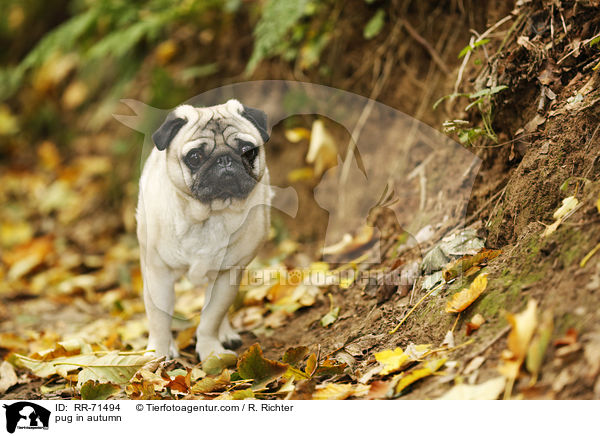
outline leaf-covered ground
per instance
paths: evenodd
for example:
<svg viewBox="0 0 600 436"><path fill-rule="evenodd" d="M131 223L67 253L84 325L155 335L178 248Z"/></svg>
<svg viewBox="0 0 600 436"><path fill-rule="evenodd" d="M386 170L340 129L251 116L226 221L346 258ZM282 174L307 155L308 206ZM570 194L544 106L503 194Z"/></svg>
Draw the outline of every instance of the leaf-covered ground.
<svg viewBox="0 0 600 436"><path fill-rule="evenodd" d="M305 117L295 121L295 129L283 124L274 129L270 164L276 184L291 184L300 194L301 212L295 221L275 214L272 238L250 268L250 273L269 270L272 280L256 286L248 277L230 314L233 325L244 333L238 359L196 361L193 338L203 302L203 293L184 280L178 282L173 328L182 357L170 362L143 355L147 335L132 202L119 203L119 167L106 151L113 132L79 139L76 156L67 156L55 142L46 139L34 145L35 157L15 151L0 170L0 244L2 248L0 270L0 390L3 398L266 399L589 398L600 398L600 171L598 11L595 2L521 3L512 11L490 9L485 33L473 35L445 89L474 91L441 102L448 113L446 128L483 160L467 210L466 230L444 219L464 187L459 179L439 192L427 192L425 208L431 218L417 235L408 236L384 208L373 212L370 223L327 250L341 260L334 264L323 262L314 246L321 246L327 219L310 201L318 172L335 164L330 141L320 141L316 159L305 163L311 137L322 120ZM360 279L375 270L387 274L428 271L413 281L396 287ZM444 155L437 167L431 163L422 177L434 179L453 158ZM383 257L381 264L367 264L375 238L380 238ZM335 148L348 141L338 126L326 121ZM398 41L390 36L382 45L384 53ZM400 218L406 204L389 205ZM377 19L369 25L369 33L382 31ZM421 87L423 101L431 101L428 87ZM397 182L419 184L398 173ZM124 187L134 199L134 182ZM428 59L437 48L429 46L424 52Z"/></svg>

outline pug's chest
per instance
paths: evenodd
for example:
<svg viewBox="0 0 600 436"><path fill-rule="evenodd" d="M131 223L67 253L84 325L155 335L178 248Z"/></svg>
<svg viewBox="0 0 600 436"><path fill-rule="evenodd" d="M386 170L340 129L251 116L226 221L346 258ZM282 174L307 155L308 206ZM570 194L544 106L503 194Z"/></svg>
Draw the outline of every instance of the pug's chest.
<svg viewBox="0 0 600 436"><path fill-rule="evenodd" d="M202 223L188 227L183 234L178 235L179 245L179 260L188 271L188 275L193 282L201 280L210 271L218 271L234 267L238 257L242 257L245 253L236 253L236 251L245 251L238 243L240 235L231 219L217 216L210 218Z"/></svg>

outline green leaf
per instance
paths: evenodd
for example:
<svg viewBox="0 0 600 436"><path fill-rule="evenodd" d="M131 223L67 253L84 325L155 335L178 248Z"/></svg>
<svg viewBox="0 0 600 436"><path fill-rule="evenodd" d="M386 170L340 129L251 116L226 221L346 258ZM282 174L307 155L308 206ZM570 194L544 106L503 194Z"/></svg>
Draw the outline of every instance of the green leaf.
<svg viewBox="0 0 600 436"><path fill-rule="evenodd" d="M384 10L380 7L375 13L372 18L368 21L364 28L363 33L364 38L368 40L372 39L380 33L385 23L385 17L386 15Z"/></svg>
<svg viewBox="0 0 600 436"><path fill-rule="evenodd" d="M253 379L252 388L255 390L263 388L269 383L277 379L285 373L290 365L283 363L267 359L263 357L263 353L258 343L254 344L240 357L237 368L240 375L244 379Z"/></svg>
<svg viewBox="0 0 600 436"><path fill-rule="evenodd" d="M490 39L484 38L483 40L477 41L472 45L468 45L463 48L460 52L458 56L459 59L463 57L468 53L478 47L486 44L490 42Z"/></svg>
<svg viewBox="0 0 600 436"><path fill-rule="evenodd" d="M486 88L479 91L475 93L469 95L470 100L471 99L477 99L481 97L497 94L503 90L508 88L508 86L504 85L498 85L500 86L495 86L490 88Z"/></svg>
<svg viewBox="0 0 600 436"><path fill-rule="evenodd" d="M93 380L89 380L83 384L80 390L82 400L105 400L111 396L115 394L121 390L119 386L111 383L99 383Z"/></svg>
<svg viewBox="0 0 600 436"><path fill-rule="evenodd" d="M600 34L596 36L589 42L589 47L592 47L597 44L600 43Z"/></svg>
<svg viewBox="0 0 600 436"><path fill-rule="evenodd" d="M466 93L451 93L453 94L446 95L437 100L434 104L433 107L434 110L438 107L441 102L449 98L460 97L465 97L470 95Z"/></svg>
<svg viewBox="0 0 600 436"><path fill-rule="evenodd" d="M286 39L286 37L292 28L305 14L308 0L269 0L264 6L262 10L262 15L254 30L254 49L246 68L246 73L252 73L261 60L279 53L280 46Z"/></svg>

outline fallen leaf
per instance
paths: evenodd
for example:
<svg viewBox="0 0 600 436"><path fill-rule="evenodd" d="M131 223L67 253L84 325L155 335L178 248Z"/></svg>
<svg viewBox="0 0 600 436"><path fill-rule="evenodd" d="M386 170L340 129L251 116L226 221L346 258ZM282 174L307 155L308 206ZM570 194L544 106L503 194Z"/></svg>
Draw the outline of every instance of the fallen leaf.
<svg viewBox="0 0 600 436"><path fill-rule="evenodd" d="M263 357L263 353L259 344L254 344L240 357L237 366L238 372L243 379L253 379L252 388L255 390L263 388L269 383L277 379L285 373L290 365L283 363L267 359Z"/></svg>
<svg viewBox="0 0 600 436"><path fill-rule="evenodd" d="M339 315L340 311L340 307L338 306L334 306L333 303L333 298L330 293L328 295L330 302L330 308L329 312L322 317L320 321L321 326L323 327L327 327L332 324L336 321Z"/></svg>
<svg viewBox="0 0 600 436"><path fill-rule="evenodd" d="M233 391L232 394L232 400L243 400L251 398L255 398L255 394L251 388L246 388L248 389Z"/></svg>
<svg viewBox="0 0 600 436"><path fill-rule="evenodd" d="M305 372L307 376L312 377L315 372L318 365L317 357L315 353L312 353L309 357L306 365Z"/></svg>
<svg viewBox="0 0 600 436"><path fill-rule="evenodd" d="M369 387L364 385L341 384L329 383L319 387L317 387L311 399L318 400L342 400L354 396L362 396L367 395L369 391Z"/></svg>
<svg viewBox="0 0 600 436"><path fill-rule="evenodd" d="M393 350L384 350L380 352L375 353L374 356L377 361L383 365L383 367L379 373L381 375L387 375L391 373L396 372L402 369L412 362L411 358L400 348L398 347Z"/></svg>
<svg viewBox="0 0 600 436"><path fill-rule="evenodd" d="M354 236L348 233L343 236L341 241L333 245L327 246L323 248L323 255L333 255L346 254L354 252L370 243L372 241L375 234L374 227L366 225L360 227Z"/></svg>
<svg viewBox="0 0 600 436"><path fill-rule="evenodd" d="M328 169L337 165L337 147L335 141L331 135L326 129L322 120L315 120L312 125L310 137L309 149L306 158L306 162L314 165L315 176L319 177Z"/></svg>
<svg viewBox="0 0 600 436"><path fill-rule="evenodd" d="M442 347L446 346L449 348L454 348L455 344L454 335L452 330L449 330L446 334L443 341L441 345Z"/></svg>
<svg viewBox="0 0 600 436"><path fill-rule="evenodd" d="M456 293L452 297L446 304L446 312L453 313L461 312L471 305L481 294L486 289L487 283L487 274L481 274L474 279L474 280L468 288Z"/></svg>
<svg viewBox="0 0 600 436"><path fill-rule="evenodd" d="M485 357L481 356L477 356L470 361L465 368L463 372L466 376L470 374L477 370L485 361Z"/></svg>
<svg viewBox="0 0 600 436"><path fill-rule="evenodd" d="M569 215L572 212L578 207L579 201L573 195L562 200L562 205L555 211L553 215L555 222L546 227L542 237L546 237L555 232L560 225Z"/></svg>
<svg viewBox="0 0 600 436"><path fill-rule="evenodd" d="M554 212L553 217L555 219L560 219L566 216L570 212L578 205L579 201L573 195L562 200L562 206Z"/></svg>
<svg viewBox="0 0 600 436"><path fill-rule="evenodd" d="M215 356L212 354L206 359L202 363L202 370L210 375L214 375L222 373L224 369L229 368L235 366L238 360L234 353L229 352L225 352Z"/></svg>
<svg viewBox="0 0 600 436"><path fill-rule="evenodd" d="M89 380L80 387L81 400L106 400L111 396L121 391L121 388L117 385L110 383L99 383L93 380Z"/></svg>
<svg viewBox="0 0 600 436"><path fill-rule="evenodd" d="M283 356L282 361L292 366L297 366L297 364L301 362L305 359L309 352L309 347L303 346L296 347L290 348L285 352Z"/></svg>
<svg viewBox="0 0 600 436"><path fill-rule="evenodd" d="M385 398L388 394L391 385L390 381L374 380L369 386L369 392L365 399L370 400Z"/></svg>
<svg viewBox="0 0 600 436"><path fill-rule="evenodd" d="M9 362L3 361L0 365L0 395L7 391L10 387L14 386L19 381L13 367Z"/></svg>
<svg viewBox="0 0 600 436"><path fill-rule="evenodd" d="M307 180L312 180L315 175L314 169L311 167L303 167L301 168L297 168L291 171L287 174L287 178L288 182L293 183L300 181Z"/></svg>
<svg viewBox="0 0 600 436"><path fill-rule="evenodd" d="M575 344L577 341L578 334L576 329L571 327L567 331L563 337L559 338L554 341L554 346L557 347Z"/></svg>
<svg viewBox="0 0 600 436"><path fill-rule="evenodd" d="M424 362L417 367L405 373L402 373L396 376L392 379L392 383L394 386L393 393L393 397L397 397L401 395L406 388L417 381L429 376L435 373L446 362L447 358L441 358L435 360Z"/></svg>
<svg viewBox="0 0 600 436"><path fill-rule="evenodd" d="M201 393L208 393L218 391L224 389L229 385L230 381L229 375L224 373L216 378L206 377L200 380L191 387L191 392L196 394Z"/></svg>
<svg viewBox="0 0 600 436"><path fill-rule="evenodd" d="M478 330L485 321L485 320L482 315L478 313L478 314L474 315L470 322L467 322L466 327L466 335L469 336L473 333L471 332Z"/></svg>
<svg viewBox="0 0 600 436"><path fill-rule="evenodd" d="M3 260L10 268L8 272L8 276L9 280L16 280L25 275L44 262L46 258L53 250L54 245L52 236L46 236L34 239L24 244L17 246L10 251L3 254Z"/></svg>
<svg viewBox="0 0 600 436"><path fill-rule="evenodd" d="M444 280L447 282L461 275L476 266L488 263L502 253L502 250L493 250L484 248L475 255L466 255L454 261L444 268L443 273Z"/></svg>
<svg viewBox="0 0 600 436"><path fill-rule="evenodd" d="M496 400L505 389L506 379L503 377L496 377L478 385L474 385L460 384L455 386L443 395L436 399L441 400Z"/></svg>
<svg viewBox="0 0 600 436"><path fill-rule="evenodd" d="M545 353L553 332L553 317L551 311L545 311L542 316L541 320L534 336L528 349L526 359L526 369L532 374L532 378L530 384L532 386L536 383L543 361ZM576 340L576 331L575 333L575 342Z"/></svg>
<svg viewBox="0 0 600 436"><path fill-rule="evenodd" d="M295 127L297 128L286 129L284 132L285 138L290 142L295 143L299 142L304 139L310 139L312 133L307 129L303 127Z"/></svg>
<svg viewBox="0 0 600 436"><path fill-rule="evenodd" d="M507 314L507 319L512 328L509 334L507 341L508 350L504 351L501 356L503 361L499 368L500 373L507 377L510 381L504 396L508 397L514 381L519 375L520 369L525 359L532 338L537 326L537 302L533 299L528 302L526 309L520 313L516 314Z"/></svg>
<svg viewBox="0 0 600 436"><path fill-rule="evenodd" d="M47 377L55 373L67 379L69 372L84 368L77 373L78 388L89 380L119 384L128 382L135 373L145 364L154 359L153 357L138 354L122 353L113 351L106 353L81 354L67 357L60 357L46 361L38 360L16 354L16 361L21 365L29 369L36 375L40 377Z"/></svg>
<svg viewBox="0 0 600 436"><path fill-rule="evenodd" d="M587 335L585 344L584 349L584 357L589 367L587 372L587 376L590 380L594 380L600 373L600 332L597 331Z"/></svg>
<svg viewBox="0 0 600 436"><path fill-rule="evenodd" d="M314 372L313 377L322 376L332 376L342 374L347 366L347 363L339 363L332 359L328 358L318 366Z"/></svg>

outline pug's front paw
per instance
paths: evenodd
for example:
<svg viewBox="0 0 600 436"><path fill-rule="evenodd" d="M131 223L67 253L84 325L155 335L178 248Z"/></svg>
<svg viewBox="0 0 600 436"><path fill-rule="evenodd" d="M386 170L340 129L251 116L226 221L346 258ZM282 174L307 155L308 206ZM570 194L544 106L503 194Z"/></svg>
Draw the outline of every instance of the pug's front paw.
<svg viewBox="0 0 600 436"><path fill-rule="evenodd" d="M202 337L197 337L196 349L196 353L198 354L200 361L204 361L211 356L218 356L224 354L233 354L235 357L235 353L229 350L226 350L221 343L217 338L207 337Z"/></svg>
<svg viewBox="0 0 600 436"><path fill-rule="evenodd" d="M174 359L179 357L179 351L176 342L172 339L167 346L159 346L153 345L151 341L148 343L147 350L145 353L146 356L158 357L165 356L167 360Z"/></svg>
<svg viewBox="0 0 600 436"><path fill-rule="evenodd" d="M242 345L242 341L241 337L233 328L230 324L228 320L224 321L219 330L219 340L224 347L231 350L238 348Z"/></svg>

